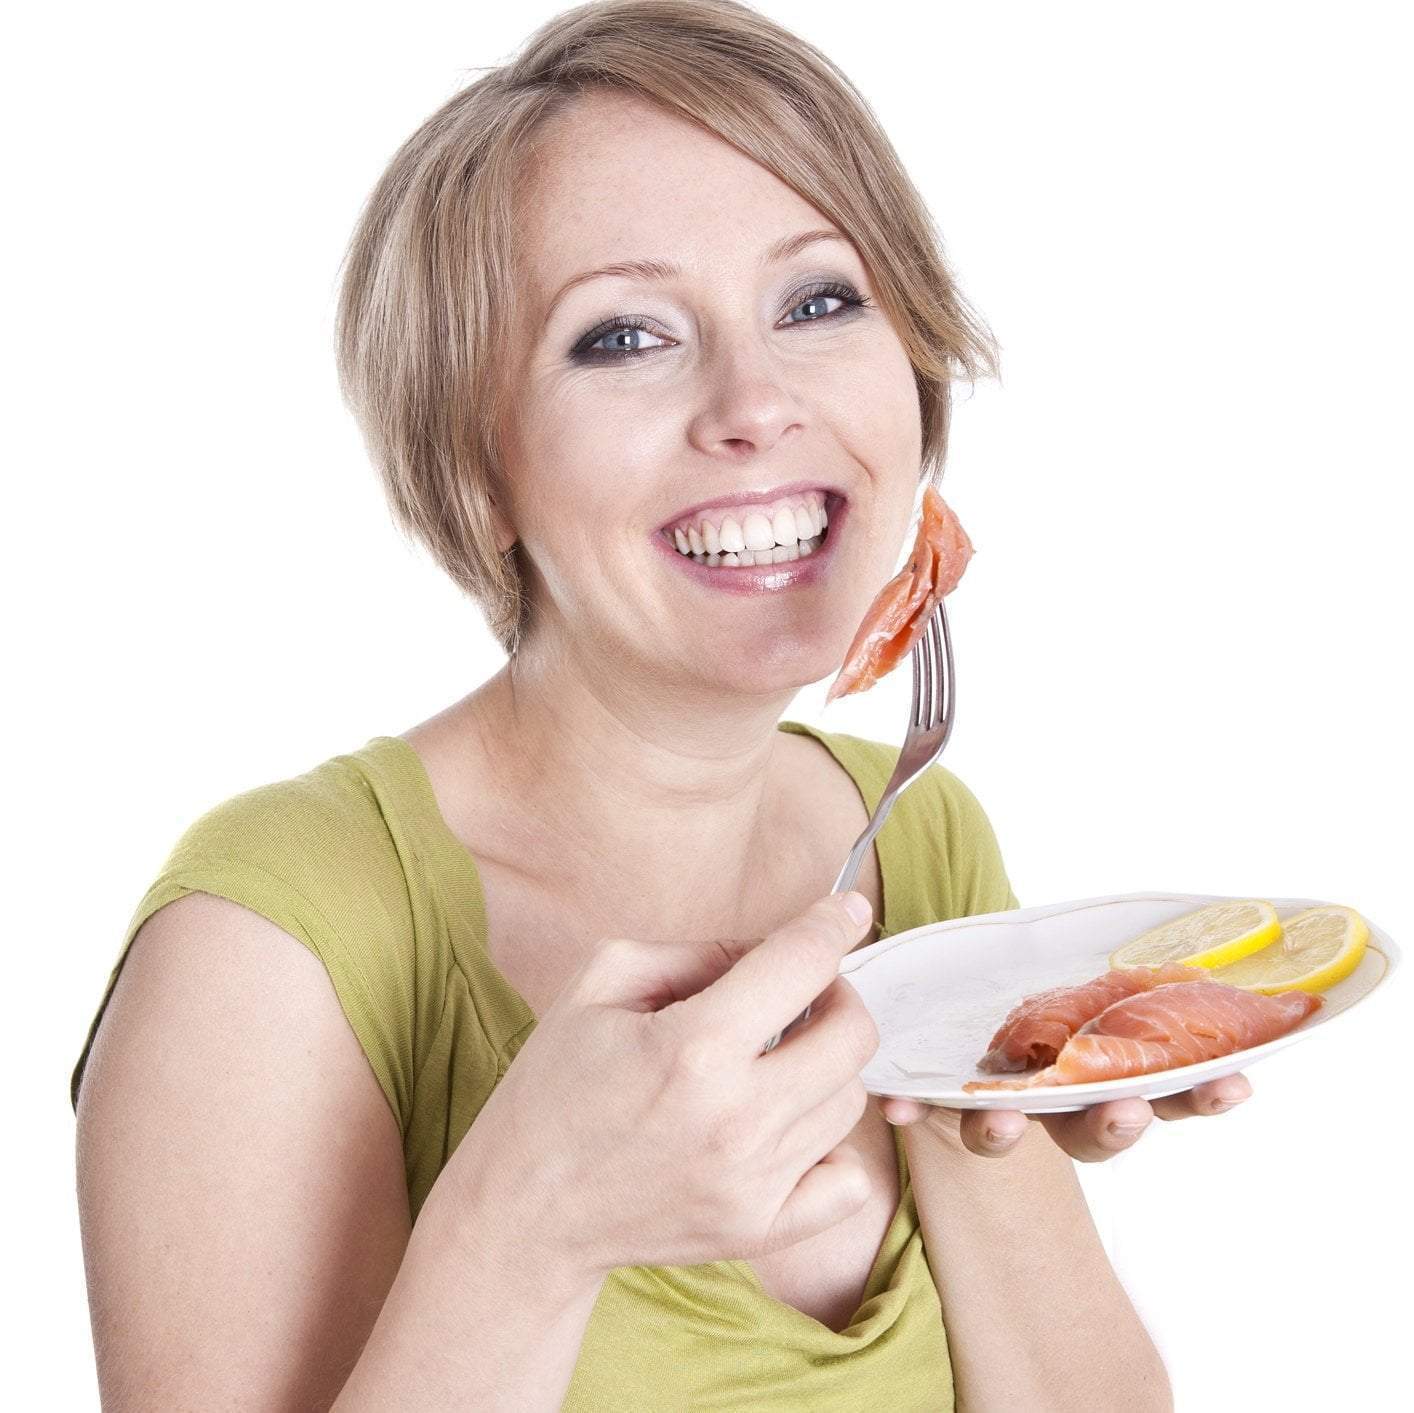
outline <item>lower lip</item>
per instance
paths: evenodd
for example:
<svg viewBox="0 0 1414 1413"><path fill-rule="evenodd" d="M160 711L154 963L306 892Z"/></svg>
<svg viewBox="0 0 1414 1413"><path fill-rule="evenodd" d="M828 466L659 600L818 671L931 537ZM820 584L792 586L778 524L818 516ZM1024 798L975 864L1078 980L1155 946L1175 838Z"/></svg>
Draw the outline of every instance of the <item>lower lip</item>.
<svg viewBox="0 0 1414 1413"><path fill-rule="evenodd" d="M829 508L830 520L825 539L819 548L807 556L793 561L767 565L708 566L683 555L658 531L653 536L660 550L690 577L708 587L729 593L753 595L772 593L812 584L821 578L831 562L841 526L847 514L846 504L841 502Z"/></svg>

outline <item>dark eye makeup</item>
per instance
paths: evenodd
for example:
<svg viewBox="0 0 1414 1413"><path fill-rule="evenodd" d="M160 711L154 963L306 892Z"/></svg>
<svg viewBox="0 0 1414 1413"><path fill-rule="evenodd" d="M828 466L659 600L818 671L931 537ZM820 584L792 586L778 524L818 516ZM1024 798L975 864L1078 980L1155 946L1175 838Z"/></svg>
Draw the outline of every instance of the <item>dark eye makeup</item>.
<svg viewBox="0 0 1414 1413"><path fill-rule="evenodd" d="M667 338L652 327L652 322L641 316L617 315L596 325L578 338L570 350L570 360L584 364L618 362L658 351L654 348L641 349L636 347L594 348L595 344L610 334L638 331ZM796 292L787 314L792 314L805 307L829 299L841 300L841 308L812 315L804 319L787 321L786 327L800 327L849 316L857 309L870 305L870 300L842 281L827 281Z"/></svg>

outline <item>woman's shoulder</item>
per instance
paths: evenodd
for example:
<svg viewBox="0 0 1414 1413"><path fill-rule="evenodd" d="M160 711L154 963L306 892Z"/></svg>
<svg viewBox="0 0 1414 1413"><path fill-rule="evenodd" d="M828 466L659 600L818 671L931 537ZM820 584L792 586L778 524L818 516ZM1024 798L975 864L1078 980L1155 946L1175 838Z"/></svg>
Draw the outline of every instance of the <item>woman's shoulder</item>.
<svg viewBox="0 0 1414 1413"><path fill-rule="evenodd" d="M431 885L419 863L416 820L408 820L400 771L407 769L390 738L375 738L359 750L332 756L297 774L276 778L227 796L198 815L182 831L132 913L88 1039L92 1036L141 925L167 904L195 891L218 896L263 916L314 953L324 965L340 1001L396 1113L406 1116L416 1022L441 1004L430 992L446 967L425 953L444 936L442 929L417 926L420 897ZM87 1044L74 1075L74 1094L88 1051Z"/></svg>
<svg viewBox="0 0 1414 1413"><path fill-rule="evenodd" d="M395 759L385 745L389 738L375 738L360 750L332 756L297 774L271 780L230 795L204 810L180 833L168 861L169 867L191 859L233 859L288 875L304 875L314 885L337 885L363 877L374 882L385 868L402 872L398 843L401 822L394 813L395 791L390 789L389 770Z"/></svg>
<svg viewBox="0 0 1414 1413"><path fill-rule="evenodd" d="M871 811L875 808L892 775L901 749L899 745L838 731L832 731L795 721L783 721L780 729L812 736L821 742L854 778ZM960 777L940 762L934 762L899 798L894 808L895 814L908 800L915 808L926 801L928 809L935 810L941 803L946 814L969 834L987 820L977 797Z"/></svg>
<svg viewBox="0 0 1414 1413"><path fill-rule="evenodd" d="M938 918L964 916L1019 907L1005 870L993 822L969 784L950 768L936 761L899 795L876 841L887 883L890 933ZM900 746L849 733L826 730L796 722L783 722L781 728L815 736L853 777L870 813L877 807L897 762Z"/></svg>
<svg viewBox="0 0 1414 1413"><path fill-rule="evenodd" d="M419 844L396 779L389 777L396 760L380 737L359 750L332 756L297 774L276 778L228 796L201 812L179 835L155 883L209 885L214 882L238 886L245 895L277 902L286 930L297 919L300 939L322 954L331 947L356 947L374 931L385 940L402 932L410 923L409 892L424 883L421 871L410 868Z"/></svg>

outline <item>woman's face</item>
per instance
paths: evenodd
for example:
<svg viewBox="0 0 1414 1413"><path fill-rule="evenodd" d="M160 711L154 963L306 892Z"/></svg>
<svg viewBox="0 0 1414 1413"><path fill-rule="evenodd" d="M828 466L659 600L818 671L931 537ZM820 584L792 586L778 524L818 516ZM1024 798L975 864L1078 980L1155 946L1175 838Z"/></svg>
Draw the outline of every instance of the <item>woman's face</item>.
<svg viewBox="0 0 1414 1413"><path fill-rule="evenodd" d="M842 237L786 242L834 228L808 202L725 142L630 96L595 94L562 113L543 132L518 212L521 310L512 350L513 413L507 427L505 537L521 540L534 612L528 647L570 654L582 671L607 668L636 687L703 683L730 692L772 694L833 673L868 604L895 565L918 483L922 430L912 369L853 246ZM591 273L631 262L653 262L664 270ZM761 547L769 537L773 547L727 558L738 543ZM829 528L817 534L822 504Z"/></svg>

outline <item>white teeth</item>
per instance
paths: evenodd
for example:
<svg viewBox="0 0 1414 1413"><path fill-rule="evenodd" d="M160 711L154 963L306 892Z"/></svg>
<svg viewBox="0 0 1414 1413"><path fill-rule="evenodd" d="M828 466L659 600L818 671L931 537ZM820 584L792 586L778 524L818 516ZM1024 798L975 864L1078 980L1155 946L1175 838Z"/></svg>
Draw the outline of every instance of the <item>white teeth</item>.
<svg viewBox="0 0 1414 1413"><path fill-rule="evenodd" d="M775 535L770 521L762 514L754 512L747 515L742 528L746 548L753 551L771 549L775 543Z"/></svg>
<svg viewBox="0 0 1414 1413"><path fill-rule="evenodd" d="M729 552L723 555L722 561L723 565L736 566L740 563L738 556L735 552Z"/></svg>
<svg viewBox="0 0 1414 1413"><path fill-rule="evenodd" d="M799 503L781 505L774 512L764 509L747 511L738 516L726 516L719 521L702 518L698 524L674 527L671 533L673 542L679 552L700 562L708 555L733 554L741 557L738 562L751 564L753 560L744 556L760 554L764 563L773 550L815 540L816 544L800 552L812 553L829 522L823 502L810 499Z"/></svg>
<svg viewBox="0 0 1414 1413"><path fill-rule="evenodd" d="M769 549L753 551L749 549L727 553L694 553L689 556L695 563L709 567L758 567L792 562L814 552L819 544L818 536L799 540L795 545L776 545Z"/></svg>
<svg viewBox="0 0 1414 1413"><path fill-rule="evenodd" d="M771 549L771 545L795 545L797 540L810 539L819 534L826 524L823 502L812 497L787 503L774 508L742 509L729 516L699 516L696 522L674 526L668 532L675 544L680 533L687 537L687 553L718 553L739 554L745 549ZM695 549L699 538L704 549ZM734 533L727 529L727 525L735 526Z"/></svg>
<svg viewBox="0 0 1414 1413"><path fill-rule="evenodd" d="M801 550L799 544L785 546L777 545L768 550L744 551L737 556L740 565L748 567L755 566L764 566L794 561L800 557Z"/></svg>

